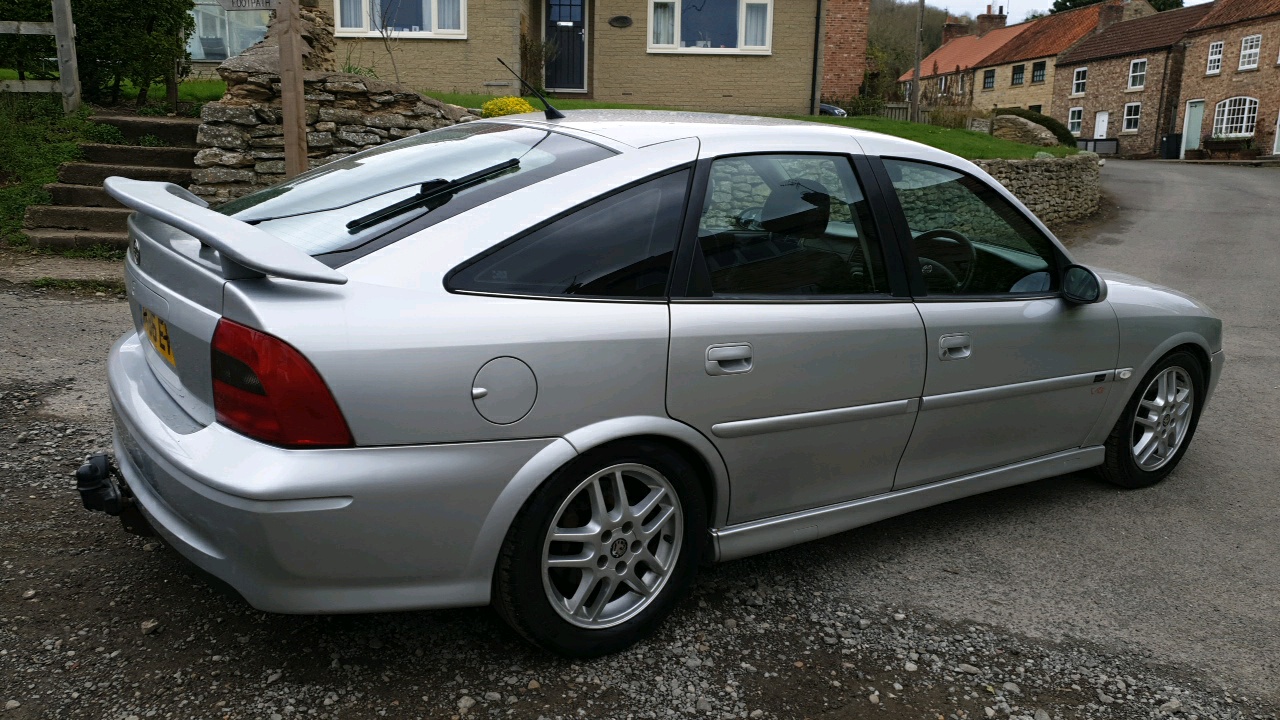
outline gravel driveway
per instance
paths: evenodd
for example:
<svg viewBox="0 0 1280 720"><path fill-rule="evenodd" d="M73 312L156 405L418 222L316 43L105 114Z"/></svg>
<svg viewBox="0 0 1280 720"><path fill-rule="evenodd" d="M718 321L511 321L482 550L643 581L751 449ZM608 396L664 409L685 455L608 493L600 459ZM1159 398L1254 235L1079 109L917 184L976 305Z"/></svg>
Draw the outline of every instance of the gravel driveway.
<svg viewBox="0 0 1280 720"><path fill-rule="evenodd" d="M812 544L708 569L691 597L653 640L619 656L575 665L529 650L486 609L367 616L299 617L263 615L207 582L163 545L124 534L112 520L80 509L68 476L86 455L110 442L102 357L127 323L127 306L115 296L39 292L0 284L0 701L2 718L574 717L959 718L1275 718L1280 702L1280 496L1275 489L1280 462L1280 333L1270 281L1280 276L1274 238L1280 199L1280 171L1110 161L1103 180L1121 208L1095 227L1078 230L1077 258L1173 285L1207 301L1226 320L1227 369L1190 451L1171 479L1153 489L1122 493L1084 474L1059 477L926 510Z"/></svg>

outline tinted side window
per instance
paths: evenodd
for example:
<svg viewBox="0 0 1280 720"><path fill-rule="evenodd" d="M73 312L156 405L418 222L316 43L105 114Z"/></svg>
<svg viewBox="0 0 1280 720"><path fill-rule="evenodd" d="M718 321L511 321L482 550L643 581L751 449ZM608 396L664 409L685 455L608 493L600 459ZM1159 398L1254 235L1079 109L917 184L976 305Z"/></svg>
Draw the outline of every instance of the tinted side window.
<svg viewBox="0 0 1280 720"><path fill-rule="evenodd" d="M530 295L629 298L664 298L673 254L679 236L690 171L686 170L656 178L601 200L557 220L498 249L456 272L449 280L449 287L455 290Z"/></svg>
<svg viewBox="0 0 1280 720"><path fill-rule="evenodd" d="M984 181L949 169L922 163L885 159L884 163L892 181L909 227L918 260L930 295L982 295L1044 292L1056 289L1055 252L1052 243L1016 208Z"/></svg>
<svg viewBox="0 0 1280 720"><path fill-rule="evenodd" d="M814 155L755 155L718 159L713 164L699 228L699 253L695 253L694 295L733 296L783 295L788 296L884 294L889 292L884 260L869 207L847 157Z"/></svg>

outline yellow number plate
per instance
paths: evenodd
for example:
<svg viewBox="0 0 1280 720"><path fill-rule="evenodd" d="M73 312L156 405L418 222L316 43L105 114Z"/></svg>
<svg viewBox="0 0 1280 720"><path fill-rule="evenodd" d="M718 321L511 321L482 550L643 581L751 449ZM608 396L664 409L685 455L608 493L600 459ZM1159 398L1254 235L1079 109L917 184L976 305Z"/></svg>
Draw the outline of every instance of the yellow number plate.
<svg viewBox="0 0 1280 720"><path fill-rule="evenodd" d="M151 343L157 352L172 366L176 365L170 342L167 325L165 321L143 307L142 312L144 329Z"/></svg>

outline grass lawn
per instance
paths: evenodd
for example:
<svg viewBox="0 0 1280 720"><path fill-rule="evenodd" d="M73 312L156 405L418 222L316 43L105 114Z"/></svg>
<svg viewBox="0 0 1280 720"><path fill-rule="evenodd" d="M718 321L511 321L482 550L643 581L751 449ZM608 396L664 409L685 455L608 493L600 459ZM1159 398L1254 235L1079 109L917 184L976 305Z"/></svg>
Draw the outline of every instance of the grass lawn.
<svg viewBox="0 0 1280 720"><path fill-rule="evenodd" d="M825 116L804 116L788 116L797 120L828 123L891 135L918 142L947 151L967 159L1030 158L1040 151L1045 151L1059 157L1075 154L1077 149L1063 146L1043 148L1026 145L992 137L986 134L868 116L840 118ZM672 109L663 107L600 102L567 98L552 98L553 105L562 110L589 109ZM476 109L495 96L487 95L433 92L423 93L444 102ZM542 108L536 98L526 98L537 110Z"/></svg>

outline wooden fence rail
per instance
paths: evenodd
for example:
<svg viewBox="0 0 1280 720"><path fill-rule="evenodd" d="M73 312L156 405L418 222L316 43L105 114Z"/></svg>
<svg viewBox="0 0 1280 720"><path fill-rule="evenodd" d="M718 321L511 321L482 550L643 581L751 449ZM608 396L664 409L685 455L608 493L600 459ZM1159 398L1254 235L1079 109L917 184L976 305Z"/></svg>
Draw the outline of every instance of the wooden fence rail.
<svg viewBox="0 0 1280 720"><path fill-rule="evenodd" d="M59 80L0 80L0 91L28 93L61 93L64 111L69 114L81 108L80 87L74 40L75 30L71 12L70 0L52 0L53 22L0 21L0 34L37 35L51 35L55 37L57 51Z"/></svg>
<svg viewBox="0 0 1280 720"><path fill-rule="evenodd" d="M884 117L891 119L905 122L910 120L910 104L906 102L886 102L880 114ZM920 108L920 122L926 124L930 123L931 110L924 108Z"/></svg>

